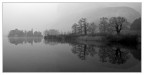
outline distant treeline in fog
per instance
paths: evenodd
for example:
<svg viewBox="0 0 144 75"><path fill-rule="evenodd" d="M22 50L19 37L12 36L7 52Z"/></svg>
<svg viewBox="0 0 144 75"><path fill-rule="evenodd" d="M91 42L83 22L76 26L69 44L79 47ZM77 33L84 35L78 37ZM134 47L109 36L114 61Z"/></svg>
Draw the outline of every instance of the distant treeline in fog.
<svg viewBox="0 0 144 75"><path fill-rule="evenodd" d="M8 37L41 37L44 36L40 33L42 32L36 31L33 32L33 30L29 31L25 31L16 29L15 30L11 30L8 35Z"/></svg>
<svg viewBox="0 0 144 75"><path fill-rule="evenodd" d="M131 24L129 23L125 17L120 17L120 16L118 17L113 17L109 18L105 17L100 18L99 26L98 24L97 26L94 22L90 23L86 21L88 20L86 18L82 18L77 22L79 23L74 23L72 27L72 33L78 35L93 35L97 33L112 34L124 34L132 32L130 31L141 32L141 18L137 19ZM132 34L134 34L133 32Z"/></svg>
<svg viewBox="0 0 144 75"><path fill-rule="evenodd" d="M82 18L76 23L75 23L71 26L72 30L68 32L63 32L65 33L60 32L57 30L56 29L44 30L44 34L38 31L33 31L33 29L30 31L25 31L16 29L9 32L8 37L43 37L44 35L44 39L47 40L58 40L65 41L80 40L87 40L96 41L96 40L100 41L100 40L104 41L115 42L122 43L126 44L126 42L133 44L138 43L140 43L141 39L141 18L136 19L133 23L129 23L125 17L124 17L118 16L120 17L113 17L107 18L109 17L104 17L100 18L100 21L98 25L93 22L89 22L88 23L87 18Z"/></svg>
<svg viewBox="0 0 144 75"><path fill-rule="evenodd" d="M93 22L89 22L88 23L87 18L81 18L78 22L73 24L72 27L72 31L70 32L65 33L63 34L64 33L59 33L59 31L54 29L52 30L45 30L44 33L44 39L47 40L53 40L55 39L64 41L63 40L69 41L67 40L81 40L86 41L84 40L90 41L88 40L95 41L106 41L111 43L112 42L124 44L130 45L139 43L141 42L141 18L136 19L133 23L129 23L125 17L117 16L119 17L113 17L107 18L109 17L104 17L100 18L100 21L98 25Z"/></svg>
<svg viewBox="0 0 144 75"><path fill-rule="evenodd" d="M62 35L63 34L80 35L78 36L83 35L93 35L102 34L100 35L107 34L115 34L113 35L118 34L140 34L141 32L141 18L136 19L133 23L129 23L127 20L127 18L119 16L120 17L113 17L107 18L109 17L104 17L100 18L99 23L100 24L97 24L93 22L88 22L87 20L89 19L85 18L81 18L80 21L79 19L77 23L75 23L71 26L72 30L69 32L60 33L59 31L55 29L45 30L44 32L44 36Z"/></svg>

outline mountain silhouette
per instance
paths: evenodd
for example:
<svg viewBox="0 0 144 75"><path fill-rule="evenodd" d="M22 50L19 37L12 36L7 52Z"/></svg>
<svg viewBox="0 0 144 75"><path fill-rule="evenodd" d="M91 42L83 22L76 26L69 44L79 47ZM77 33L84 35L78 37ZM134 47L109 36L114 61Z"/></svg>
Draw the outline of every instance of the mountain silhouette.
<svg viewBox="0 0 144 75"><path fill-rule="evenodd" d="M130 29L132 30L139 31L140 30L141 32L141 18L139 18L135 20L132 24Z"/></svg>
<svg viewBox="0 0 144 75"><path fill-rule="evenodd" d="M115 17L119 16L124 17L128 20L128 22L132 23L135 19L140 17L141 16L139 12L138 12L132 8L128 7L110 7L106 8L100 9L91 13L89 14L91 14L90 18L92 18L93 20L93 18L97 19L98 17L98 19L102 17L106 17L110 18L111 17Z"/></svg>
<svg viewBox="0 0 144 75"><path fill-rule="evenodd" d="M124 17L128 20L128 22L132 23L133 21L141 16L140 12L139 12L132 8L128 7L106 7L104 8L96 8L90 9L79 11L74 11L70 10L72 11L66 11L68 12L62 10L58 10L62 13L58 16L60 17L57 19L56 25L59 24L59 25L63 25L67 28L71 28L70 24L71 25L74 25L72 24L77 23L80 18L87 18L88 22L95 22L96 24L97 25L98 25L101 17L106 17L110 18L111 17L115 17L119 16ZM70 12L74 12L75 13L70 13ZM69 14L66 14L67 13Z"/></svg>

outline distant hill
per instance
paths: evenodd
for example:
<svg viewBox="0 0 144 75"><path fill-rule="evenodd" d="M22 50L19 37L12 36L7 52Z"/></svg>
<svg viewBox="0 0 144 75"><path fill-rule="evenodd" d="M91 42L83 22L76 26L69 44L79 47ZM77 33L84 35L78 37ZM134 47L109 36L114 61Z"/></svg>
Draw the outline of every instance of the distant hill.
<svg viewBox="0 0 144 75"><path fill-rule="evenodd" d="M131 23L136 19L140 17L141 17L140 13L133 9L134 8L126 7L108 7L106 8L101 9L94 11L89 12L85 15L89 15L88 18L94 19L98 19L99 21L99 18L104 17L113 17L120 16L125 17L128 21L129 22Z"/></svg>
<svg viewBox="0 0 144 75"><path fill-rule="evenodd" d="M67 28L71 28L71 25L78 22L79 19L83 17L88 19L89 22L95 22L97 26L99 23L99 21L101 17L112 17L121 16L127 18L128 22L132 23L134 20L142 16L141 15L139 12L132 8L128 7L107 7L105 8L99 8L99 9L97 8L89 9L81 11L74 11L73 9L74 13L70 13L68 12L72 12L71 11L67 11L68 13L68 14L67 15L66 11L60 10L62 11L58 10L61 12L64 12L64 14L62 13L60 15L56 23L58 23L55 25L61 25Z"/></svg>
<svg viewBox="0 0 144 75"><path fill-rule="evenodd" d="M130 29L136 31L141 31L141 18L139 18L135 20L132 24Z"/></svg>

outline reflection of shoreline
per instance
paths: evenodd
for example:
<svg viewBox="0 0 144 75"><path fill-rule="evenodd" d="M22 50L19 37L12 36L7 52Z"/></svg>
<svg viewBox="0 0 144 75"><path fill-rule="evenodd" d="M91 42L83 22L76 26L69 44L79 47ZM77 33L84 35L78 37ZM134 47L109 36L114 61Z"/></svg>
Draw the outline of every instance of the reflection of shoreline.
<svg viewBox="0 0 144 75"><path fill-rule="evenodd" d="M19 44L28 43L32 44L35 43L40 43L41 42L43 37L8 37L10 43L17 45Z"/></svg>
<svg viewBox="0 0 144 75"><path fill-rule="evenodd" d="M100 59L101 62L105 62L109 63L108 62L112 64L123 64L127 62L127 59L128 61L130 57L131 59L131 56L129 56L129 53L131 53L133 57L139 61L141 61L141 48L140 50L141 45L140 44L136 46L129 46L121 44L112 44L114 43L110 44L108 42L108 44L104 42L86 41L78 41L80 40L74 41L68 40L64 40L53 38L51 39L44 39L45 44L56 43L52 45L54 45L59 43L62 44L66 43L72 46L72 53L76 54L81 60L87 60L87 57L92 56L92 57L96 55L98 55Z"/></svg>
<svg viewBox="0 0 144 75"><path fill-rule="evenodd" d="M78 44L74 44L73 43L72 48L71 50L73 54L77 55L77 57L81 60L85 61L86 62L91 60L92 58L94 63L94 60L103 63L103 66L105 63L105 67L108 63L109 64L108 67L118 68L127 69L131 67L137 65L135 64L141 62L141 50L139 49L126 48L121 46L111 46L107 45L106 47L106 45L104 46L100 45L102 46L91 45L93 44L89 45L91 44L87 45L89 44L80 44L76 43ZM132 61L130 64L129 61ZM125 65L128 64L130 65Z"/></svg>

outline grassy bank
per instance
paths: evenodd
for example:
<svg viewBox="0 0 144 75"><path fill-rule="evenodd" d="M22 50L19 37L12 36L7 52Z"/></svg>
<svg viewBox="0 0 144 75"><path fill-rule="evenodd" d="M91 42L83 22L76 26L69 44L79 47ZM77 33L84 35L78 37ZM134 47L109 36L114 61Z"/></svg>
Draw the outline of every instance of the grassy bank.
<svg viewBox="0 0 144 75"><path fill-rule="evenodd" d="M119 35L110 35L106 36L107 41L111 43L117 43L129 45L133 45L141 43L141 37L138 35L134 35L128 34L122 35L123 34Z"/></svg>
<svg viewBox="0 0 144 75"><path fill-rule="evenodd" d="M71 42L71 41L75 42L80 41L93 41L98 42L113 43L118 43L127 45L131 45L140 44L141 43L141 39L140 35L125 34L119 34L121 35L114 34L116 35L106 34L97 34L93 35L64 35L50 36L45 36L44 39L47 40L54 40L66 42Z"/></svg>
<svg viewBox="0 0 144 75"><path fill-rule="evenodd" d="M116 35L107 34L105 35L98 35L90 36L92 35L80 36L76 39L78 40L87 41L95 41L99 42L112 43L117 43L125 45L134 45L141 44L141 36L140 35L136 35L135 33L135 35L129 34L122 34L118 35L114 34Z"/></svg>

